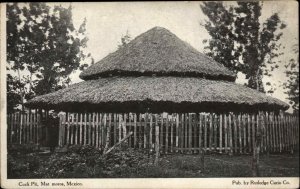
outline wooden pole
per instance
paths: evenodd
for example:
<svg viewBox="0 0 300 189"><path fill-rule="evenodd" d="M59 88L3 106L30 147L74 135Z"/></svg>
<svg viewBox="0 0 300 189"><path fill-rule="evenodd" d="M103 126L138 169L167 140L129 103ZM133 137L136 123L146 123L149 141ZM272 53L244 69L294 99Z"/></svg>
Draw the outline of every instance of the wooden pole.
<svg viewBox="0 0 300 189"><path fill-rule="evenodd" d="M204 114L204 149L206 153L206 151L208 146L207 145L207 116L208 115Z"/></svg>
<svg viewBox="0 0 300 189"><path fill-rule="evenodd" d="M228 143L229 129L227 123L227 115L225 114L223 114L224 122L224 142L225 152L227 155L228 151Z"/></svg>
<svg viewBox="0 0 300 189"><path fill-rule="evenodd" d="M173 116L174 118L173 114L172 114L170 122L170 138L171 136L170 141L170 151L173 152Z"/></svg>
<svg viewBox="0 0 300 189"><path fill-rule="evenodd" d="M95 147L98 148L99 148L99 114L97 111L95 114L96 118L95 123Z"/></svg>
<svg viewBox="0 0 300 189"><path fill-rule="evenodd" d="M144 145L144 149L148 148L147 147L147 133L148 129L147 131L148 126L147 122L148 124L148 115L146 112L144 115L144 124L142 124L143 129L143 133L144 137L143 136L144 142L143 141Z"/></svg>
<svg viewBox="0 0 300 189"><path fill-rule="evenodd" d="M219 114L219 153L222 153L222 139L223 135L222 131L223 127L222 129L223 125L223 119L222 121L223 117L222 114Z"/></svg>
<svg viewBox="0 0 300 189"><path fill-rule="evenodd" d="M238 152L237 141L238 141L237 134L237 130L236 117L234 113L233 115L233 119L234 133L234 152L237 153Z"/></svg>
<svg viewBox="0 0 300 189"><path fill-rule="evenodd" d="M168 136L169 132L168 134L169 130L168 132L169 124L169 117L168 119L169 115L167 114L166 122L166 126L165 139L165 152L167 155L168 151L168 144L169 146L168 141Z"/></svg>
<svg viewBox="0 0 300 189"><path fill-rule="evenodd" d="M231 114L228 114L228 124L229 134L228 132L229 137L228 135L229 140L229 144L230 150L229 155L233 155L233 140L232 127L232 123L231 118L232 118Z"/></svg>
<svg viewBox="0 0 300 189"><path fill-rule="evenodd" d="M252 167L252 176L254 177L258 177L260 175L259 172L259 157L262 137L261 128L262 127L264 123L263 122L263 116L261 112L259 112L259 114L257 116L257 125L256 140L254 141L255 147L253 150Z"/></svg>
<svg viewBox="0 0 300 189"><path fill-rule="evenodd" d="M243 149L244 153L246 153L247 139L247 134L246 136L247 131L246 116L246 114L243 114L242 118L244 119L242 119L243 123L243 140L244 138L243 142L244 140L243 145Z"/></svg>
<svg viewBox="0 0 300 189"><path fill-rule="evenodd" d="M159 141L159 127L157 124L155 127L155 158L154 165L158 165L159 151L160 151L159 146L160 146Z"/></svg>
<svg viewBox="0 0 300 189"><path fill-rule="evenodd" d="M190 153L192 153L192 149L191 151L192 145L192 115L190 114L188 114L188 128L189 126L188 133L188 148L190 149L189 152Z"/></svg>
<svg viewBox="0 0 300 189"><path fill-rule="evenodd" d="M241 155L242 153L242 130L241 115L242 117L241 112L238 116L238 128L239 142L239 151Z"/></svg>
<svg viewBox="0 0 300 189"><path fill-rule="evenodd" d="M202 153L202 116L200 112L199 114L199 139L198 137L199 141L199 153Z"/></svg>
<svg viewBox="0 0 300 189"><path fill-rule="evenodd" d="M178 152L179 142L179 115L180 114L176 113L176 152Z"/></svg>
<svg viewBox="0 0 300 189"><path fill-rule="evenodd" d="M181 149L181 153L185 152L183 151L184 147L184 137L185 139L184 134L185 118L183 112L181 115L180 130L180 134L181 144L180 142Z"/></svg>
<svg viewBox="0 0 300 189"><path fill-rule="evenodd" d="M135 112L134 114L134 148L136 148L137 144L137 116Z"/></svg>
<svg viewBox="0 0 300 189"><path fill-rule="evenodd" d="M213 149L211 148L213 148L212 144L213 140L213 116L211 112L209 115L209 150L212 151Z"/></svg>
<svg viewBox="0 0 300 189"><path fill-rule="evenodd" d="M111 114L110 112L108 116L109 118L109 122L107 132L105 146L104 151L104 155L108 149L110 144L111 126L112 125L111 122Z"/></svg>
<svg viewBox="0 0 300 189"><path fill-rule="evenodd" d="M214 132L213 137L213 147L216 152L217 152L217 145L218 147L217 140L217 130L218 132L217 125L217 116L215 113L213 116L213 130L214 130L213 134Z"/></svg>

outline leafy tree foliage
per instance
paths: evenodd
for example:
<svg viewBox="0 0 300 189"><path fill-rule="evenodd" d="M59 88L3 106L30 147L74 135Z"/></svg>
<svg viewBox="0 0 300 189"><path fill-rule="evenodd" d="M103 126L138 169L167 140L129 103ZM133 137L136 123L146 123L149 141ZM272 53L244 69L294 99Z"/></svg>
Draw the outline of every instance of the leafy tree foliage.
<svg viewBox="0 0 300 189"><path fill-rule="evenodd" d="M285 73L288 80L282 84L285 90L286 88L285 95L286 93L294 111L293 113L297 115L298 115L299 111L299 47L298 45L294 45L293 52L297 55L297 59L292 58L285 66L286 70Z"/></svg>
<svg viewBox="0 0 300 189"><path fill-rule="evenodd" d="M121 37L121 41L119 45L118 46L119 49L123 47L131 41L131 37L128 31L127 30L126 34Z"/></svg>
<svg viewBox="0 0 300 189"><path fill-rule="evenodd" d="M24 4L10 3L7 6L7 62L8 94L7 96L9 104L9 109L19 103L23 104L24 100L32 98L35 95L42 95L59 89L66 86L70 83L69 75L74 71L78 69L83 69L87 64L80 65L80 61L90 57L90 53L86 55L83 50L86 46L88 39L86 36L86 21L85 19L78 30L75 30L72 19L72 7L65 8L61 6L50 6L45 3L28 3ZM20 97L16 98L17 94Z"/></svg>
<svg viewBox="0 0 300 189"><path fill-rule="evenodd" d="M240 1L234 6L232 5L227 7L221 2L205 2L200 5L203 12L208 18L204 25L211 37L211 39L202 41L207 45L205 48L207 54L230 69L236 72L243 72L248 80L248 87L264 92L265 92L262 80L264 75L271 76L270 72L279 67L276 58L282 54L279 52L281 44L278 42L282 35L281 29L285 28L286 26L280 19L277 13L275 13L261 24L260 20L262 3L257 1L249 2L244 2Z"/></svg>

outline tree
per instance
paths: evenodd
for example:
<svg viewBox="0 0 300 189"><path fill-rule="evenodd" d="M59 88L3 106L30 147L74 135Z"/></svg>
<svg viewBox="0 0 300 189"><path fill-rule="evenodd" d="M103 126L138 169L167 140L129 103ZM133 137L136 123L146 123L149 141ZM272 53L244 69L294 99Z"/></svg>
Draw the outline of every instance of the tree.
<svg viewBox="0 0 300 189"><path fill-rule="evenodd" d="M121 43L118 45L118 49L122 48L123 47L131 41L131 37L128 31L128 29L125 35L122 35L121 39Z"/></svg>
<svg viewBox="0 0 300 189"><path fill-rule="evenodd" d="M7 77L9 81L8 85L10 85L9 92L7 96L8 101L19 102L13 99L17 96L10 94L19 94L21 105L26 100L31 98L35 95L42 95L59 89L66 86L70 83L69 75L74 71L78 69L82 69L88 65L80 65L80 62L86 58L90 57L90 54L86 55L83 50L86 46L88 38L86 36L86 20L84 20L79 29L75 30L72 20L72 7L65 8L61 6L50 6L45 3L27 3L24 5L14 3L12 4L7 4L7 68L8 72ZM19 90L10 90L14 88Z"/></svg>
<svg viewBox="0 0 300 189"><path fill-rule="evenodd" d="M204 25L211 37L211 40L204 40L203 43L208 44L205 48L207 54L231 70L244 73L248 82L247 86L260 91L265 92L262 80L263 76L272 76L271 71L279 67L276 63L280 63L275 59L283 53L279 52L281 44L278 42L283 33L279 31L287 27L280 19L277 13L275 13L264 22L260 23L261 10L263 6L261 2L237 2L236 6L230 5L232 6L227 7L221 2L205 2L200 5L203 12L208 18Z"/></svg>
<svg viewBox="0 0 300 189"><path fill-rule="evenodd" d="M285 72L286 76L288 79L287 81L283 83L283 88L286 89L285 94L289 95L288 96L288 99L293 109L293 113L296 115L298 115L299 111L299 47L298 45L294 45L293 47L293 51L297 56L297 58L291 58L289 62L285 65L286 70Z"/></svg>

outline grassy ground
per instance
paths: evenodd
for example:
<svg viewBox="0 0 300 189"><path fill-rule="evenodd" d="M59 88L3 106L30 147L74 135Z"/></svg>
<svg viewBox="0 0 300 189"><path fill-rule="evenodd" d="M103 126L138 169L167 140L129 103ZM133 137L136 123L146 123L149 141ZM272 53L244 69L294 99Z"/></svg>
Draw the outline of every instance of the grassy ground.
<svg viewBox="0 0 300 189"><path fill-rule="evenodd" d="M162 157L159 163L159 166L161 170L162 177L229 177L251 177L251 156L249 155L232 156L215 154L217 155L205 155L205 168L201 171L200 162L200 157L197 155L170 155ZM299 177L299 153L292 154L279 154L261 155L260 160L259 168L261 177Z"/></svg>
<svg viewBox="0 0 300 189"><path fill-rule="evenodd" d="M192 178L225 177L251 177L251 155L236 155L232 156L217 154L206 154L204 158L204 168L201 168L201 163L200 156L196 154L194 155L181 154L163 155L159 158L158 166L153 165L154 158L141 151L131 149L115 151L108 156L97 155L96 151L89 147L78 148L80 149L69 149L68 152L46 153L19 153L23 148L16 149L15 153L9 154L8 173L9 178L102 178ZM279 154L261 155L259 163L260 177L299 177L299 152L292 154Z"/></svg>

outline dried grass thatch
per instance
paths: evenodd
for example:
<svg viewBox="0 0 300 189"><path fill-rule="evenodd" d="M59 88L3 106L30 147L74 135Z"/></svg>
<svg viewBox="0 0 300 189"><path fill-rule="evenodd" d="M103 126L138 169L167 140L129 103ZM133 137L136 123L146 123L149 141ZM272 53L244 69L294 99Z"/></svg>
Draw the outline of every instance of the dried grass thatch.
<svg viewBox="0 0 300 189"><path fill-rule="evenodd" d="M242 111L246 112L262 110L272 110L287 109L288 105L281 101L249 88L232 82L224 81L209 80L200 78L178 77L153 77L144 76L140 77L117 77L103 78L96 80L85 81L72 85L69 87L52 93L36 97L29 101L26 105L31 108L42 108L57 109L71 111L92 111L131 112L143 112L147 111L154 112L186 112L209 111Z"/></svg>
<svg viewBox="0 0 300 189"><path fill-rule="evenodd" d="M85 70L79 75L83 80L94 79L101 77L118 76L149 76L153 75L160 76L183 76L200 77L209 79L235 81L235 74L222 65L216 62L212 59L199 52L194 48L182 40L166 29L160 27L156 27L137 37L124 47L109 55Z"/></svg>

